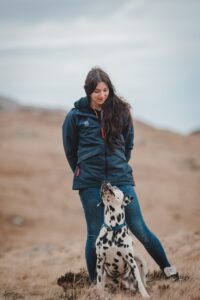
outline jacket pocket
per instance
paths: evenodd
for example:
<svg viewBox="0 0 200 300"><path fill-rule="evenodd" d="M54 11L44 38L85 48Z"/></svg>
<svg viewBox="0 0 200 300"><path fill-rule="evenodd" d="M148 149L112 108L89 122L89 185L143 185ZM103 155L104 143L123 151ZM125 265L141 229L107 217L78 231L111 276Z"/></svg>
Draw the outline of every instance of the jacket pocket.
<svg viewBox="0 0 200 300"><path fill-rule="evenodd" d="M86 153L82 153L82 154L78 152L78 159L77 164L78 164L83 161L88 159L98 154L102 153L103 156L103 153L102 149L98 149L100 148L93 150L89 151Z"/></svg>
<svg viewBox="0 0 200 300"><path fill-rule="evenodd" d="M87 164L87 159L89 164L92 164L93 167L94 163L95 162L91 163L91 162L89 163L90 159L94 159L92 158L101 153L102 153L102 149L98 149L100 148L93 150L86 153L82 153L82 155L79 151L78 155L78 159L77 164L75 171L75 175L77 178L80 174L82 169L81 170L81 165L82 161L83 163L86 162Z"/></svg>

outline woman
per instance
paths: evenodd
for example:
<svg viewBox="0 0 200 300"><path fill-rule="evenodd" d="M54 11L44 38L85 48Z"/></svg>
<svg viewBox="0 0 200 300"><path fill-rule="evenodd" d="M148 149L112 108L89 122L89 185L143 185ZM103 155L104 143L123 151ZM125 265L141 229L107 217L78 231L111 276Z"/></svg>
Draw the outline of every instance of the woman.
<svg viewBox="0 0 200 300"><path fill-rule="evenodd" d="M131 156L131 151L133 147L134 135L134 129L129 104L116 95L115 90L108 75L101 68L92 68L86 78L84 88L86 93L86 97L82 98L74 103L74 108L68 113L63 125L63 142L66 156L71 168L74 173L73 184L73 189L78 190L84 211L87 225L87 240L85 249L86 261L90 282L95 281L96 273L96 255L95 242L103 222L104 212L102 206L96 206L100 201L100 188L102 181L106 180L112 184L117 186L126 194L133 197L134 200L127 206L125 211L126 217L126 222L130 230L143 245L167 277L180 279L175 267L170 265L163 248L160 242L157 238L148 228L144 222L134 187L135 186L132 170L128 163Z"/></svg>

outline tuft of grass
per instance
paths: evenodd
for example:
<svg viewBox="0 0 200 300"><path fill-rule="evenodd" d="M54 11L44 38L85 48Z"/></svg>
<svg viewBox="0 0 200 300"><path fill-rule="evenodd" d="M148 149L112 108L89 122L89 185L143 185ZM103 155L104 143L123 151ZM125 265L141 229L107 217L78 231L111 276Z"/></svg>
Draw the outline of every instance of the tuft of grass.
<svg viewBox="0 0 200 300"><path fill-rule="evenodd" d="M83 289L87 287L89 287L89 278L85 269L82 268L78 273L68 272L61 276L57 279L57 284L63 288L64 294L64 299L70 300L74 300L78 299L78 295L82 294L81 293L81 289Z"/></svg>

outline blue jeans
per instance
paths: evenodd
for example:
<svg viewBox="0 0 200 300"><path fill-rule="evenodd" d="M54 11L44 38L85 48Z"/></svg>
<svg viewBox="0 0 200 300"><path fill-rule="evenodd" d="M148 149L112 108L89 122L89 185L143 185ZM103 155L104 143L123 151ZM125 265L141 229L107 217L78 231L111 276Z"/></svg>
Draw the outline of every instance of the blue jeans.
<svg viewBox="0 0 200 300"><path fill-rule="evenodd" d="M162 270L166 267L171 266L166 256L166 254L160 242L156 236L152 233L146 225L143 218L136 193L134 187L131 185L117 185L125 194L133 197L133 201L125 207L125 216L126 222L130 230L134 235L143 245L147 251L159 266ZM90 280L91 282L95 280L96 274L96 252L95 243L100 230L102 225L104 221L104 207L101 206L97 207L97 204L101 201L99 188L93 187L95 188L86 188L79 191L80 197L84 211L87 225L87 238L85 250L86 262Z"/></svg>

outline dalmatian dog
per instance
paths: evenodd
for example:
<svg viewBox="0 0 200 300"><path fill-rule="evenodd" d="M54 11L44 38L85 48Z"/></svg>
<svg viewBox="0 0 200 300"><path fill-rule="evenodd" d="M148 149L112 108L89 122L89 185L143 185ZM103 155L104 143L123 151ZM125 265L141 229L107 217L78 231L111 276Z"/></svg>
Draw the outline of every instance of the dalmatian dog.
<svg viewBox="0 0 200 300"><path fill-rule="evenodd" d="M125 196L121 190L115 186L113 186L109 183L104 182L101 187L101 195L102 201L98 205L104 204L104 223L101 229L98 237L96 241L97 265L96 264L97 280L97 287L103 288L108 279L112 279L113 283L130 290L134 291L138 289L143 298L151 298L145 289L146 283L147 267L146 262L143 258L134 255L133 241L130 235L129 235L127 226L125 222L125 214L124 207L132 201L129 196Z"/></svg>

